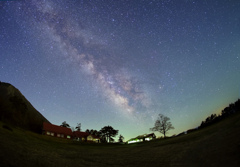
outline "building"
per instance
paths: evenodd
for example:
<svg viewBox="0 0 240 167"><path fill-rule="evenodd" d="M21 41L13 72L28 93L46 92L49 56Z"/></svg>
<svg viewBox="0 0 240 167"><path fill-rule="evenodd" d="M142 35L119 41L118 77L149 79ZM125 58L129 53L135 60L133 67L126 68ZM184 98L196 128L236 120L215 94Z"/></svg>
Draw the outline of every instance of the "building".
<svg viewBox="0 0 240 167"><path fill-rule="evenodd" d="M59 126L51 124L51 123L44 122L43 125L43 129L42 133L45 135L61 138L71 139L73 136L73 134L70 128L64 127Z"/></svg>
<svg viewBox="0 0 240 167"><path fill-rule="evenodd" d="M77 141L84 141L91 142L100 143L100 138L94 135L84 132L77 131L71 132L73 131L69 128L64 127L51 124L51 123L44 122L43 125L43 129L42 133L45 135L56 137L60 138L73 139Z"/></svg>
<svg viewBox="0 0 240 167"><path fill-rule="evenodd" d="M138 136L127 141L128 144L133 143L142 142L149 141L155 139L156 139L156 137L154 133L150 133L152 134L146 134Z"/></svg>
<svg viewBox="0 0 240 167"><path fill-rule="evenodd" d="M73 134L74 139L78 141L84 141L91 142L100 143L100 138L94 135L90 134L86 132L74 131Z"/></svg>

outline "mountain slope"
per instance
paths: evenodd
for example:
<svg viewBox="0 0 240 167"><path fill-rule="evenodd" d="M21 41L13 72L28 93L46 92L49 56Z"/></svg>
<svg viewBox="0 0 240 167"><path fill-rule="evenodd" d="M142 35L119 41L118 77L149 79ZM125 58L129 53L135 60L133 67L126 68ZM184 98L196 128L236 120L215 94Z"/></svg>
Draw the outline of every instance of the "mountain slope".
<svg viewBox="0 0 240 167"><path fill-rule="evenodd" d="M29 130L40 133L41 131L43 121L44 122L49 122L45 117L34 108L31 104L22 94L18 89L11 85L12 84L0 82L0 121Z"/></svg>

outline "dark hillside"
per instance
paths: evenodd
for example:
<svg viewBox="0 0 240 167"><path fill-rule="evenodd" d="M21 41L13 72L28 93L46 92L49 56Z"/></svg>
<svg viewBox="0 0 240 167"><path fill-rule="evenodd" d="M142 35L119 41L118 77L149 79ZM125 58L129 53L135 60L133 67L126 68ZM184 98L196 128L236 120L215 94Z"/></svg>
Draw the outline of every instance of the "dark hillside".
<svg viewBox="0 0 240 167"><path fill-rule="evenodd" d="M45 117L34 108L31 104L22 94L19 90L10 84L6 83L0 82L0 121L19 127L36 132L41 132L42 124L44 122L49 122Z"/></svg>

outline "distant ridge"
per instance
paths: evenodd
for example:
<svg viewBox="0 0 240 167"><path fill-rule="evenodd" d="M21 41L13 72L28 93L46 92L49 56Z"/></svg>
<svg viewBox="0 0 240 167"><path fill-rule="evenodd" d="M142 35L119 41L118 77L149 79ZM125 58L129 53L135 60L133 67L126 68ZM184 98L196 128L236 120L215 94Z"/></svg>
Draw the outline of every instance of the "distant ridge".
<svg viewBox="0 0 240 167"><path fill-rule="evenodd" d="M49 122L43 115L34 108L31 104L22 94L19 90L12 85L8 83L0 82L0 121L9 124L39 133L41 133L43 122Z"/></svg>

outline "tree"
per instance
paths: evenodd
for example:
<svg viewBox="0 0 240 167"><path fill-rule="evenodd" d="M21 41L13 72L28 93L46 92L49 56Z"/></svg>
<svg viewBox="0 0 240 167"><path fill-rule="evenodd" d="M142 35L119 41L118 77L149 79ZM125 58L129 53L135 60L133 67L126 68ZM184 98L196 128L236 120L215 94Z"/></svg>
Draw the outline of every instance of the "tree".
<svg viewBox="0 0 240 167"><path fill-rule="evenodd" d="M112 144L115 140L111 137L109 139L110 144L111 142Z"/></svg>
<svg viewBox="0 0 240 167"><path fill-rule="evenodd" d="M118 141L122 143L124 139L124 137L120 134Z"/></svg>
<svg viewBox="0 0 240 167"><path fill-rule="evenodd" d="M76 127L74 128L78 131L81 131L81 123L78 123Z"/></svg>
<svg viewBox="0 0 240 167"><path fill-rule="evenodd" d="M65 121L63 122L62 123L60 126L69 128L71 126Z"/></svg>
<svg viewBox="0 0 240 167"><path fill-rule="evenodd" d="M172 130L170 129L174 129L174 127L173 127L171 122L169 120L171 119L167 117L162 114L159 114L159 116L155 123L155 126L152 128L149 129L152 131L157 131L163 134L165 139L167 131Z"/></svg>
<svg viewBox="0 0 240 167"><path fill-rule="evenodd" d="M89 134L99 137L99 132L96 130L91 129L89 132Z"/></svg>
<svg viewBox="0 0 240 167"><path fill-rule="evenodd" d="M116 130L112 127L110 126L106 126L104 127L100 130L100 131L103 138L106 138L107 143L108 142L112 141L112 137L114 137L118 134L118 130Z"/></svg>
<svg viewBox="0 0 240 167"><path fill-rule="evenodd" d="M95 136L100 137L101 143L106 143L107 142L105 134L104 135L101 130L97 131L97 135Z"/></svg>

